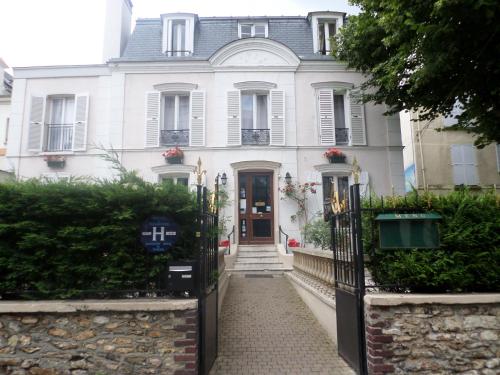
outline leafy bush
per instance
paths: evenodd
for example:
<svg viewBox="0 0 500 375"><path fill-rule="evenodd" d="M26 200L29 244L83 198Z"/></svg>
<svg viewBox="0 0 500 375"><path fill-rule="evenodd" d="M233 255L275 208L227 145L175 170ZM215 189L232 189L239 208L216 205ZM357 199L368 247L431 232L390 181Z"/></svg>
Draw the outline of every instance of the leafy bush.
<svg viewBox="0 0 500 375"><path fill-rule="evenodd" d="M105 291L139 289L151 287L150 280L155 280L170 259L191 258L195 247L195 229L196 209L194 197L185 187L167 184L149 184L137 178L128 177L129 182L110 182L102 181L93 184L68 182L48 183L33 181L0 185L0 297L9 291L36 291L31 297L52 298L69 298L82 296L83 290ZM179 226L178 238L175 246L164 254L153 255L146 253L140 242L140 232L143 221L151 215L163 215L171 217ZM29 299L30 293L20 293Z"/></svg>
<svg viewBox="0 0 500 375"><path fill-rule="evenodd" d="M322 219L318 219L314 221L309 223L304 226L304 238L307 238L307 242L312 242L315 247L319 247L323 250L330 249L331 239L331 235L330 224Z"/></svg>
<svg viewBox="0 0 500 375"><path fill-rule="evenodd" d="M427 193L418 196L415 192L405 198L399 197L386 198L384 204L385 209L409 207L418 210L438 212L442 217L440 228L440 236L441 244L439 249L378 249L378 232L370 230L373 216L366 211L363 215L363 236L365 251L371 257L367 265L375 282L380 285L395 285L384 289L395 291L428 292L477 292L500 291L500 198L494 192L476 195L464 189L442 196ZM382 209L382 201L372 198L372 207ZM364 205L368 206L368 201L364 201Z"/></svg>

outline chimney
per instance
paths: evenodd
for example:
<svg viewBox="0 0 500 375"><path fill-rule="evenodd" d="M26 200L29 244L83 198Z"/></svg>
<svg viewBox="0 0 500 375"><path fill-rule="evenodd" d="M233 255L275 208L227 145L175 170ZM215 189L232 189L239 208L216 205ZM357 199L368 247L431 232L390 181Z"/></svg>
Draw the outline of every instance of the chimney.
<svg viewBox="0 0 500 375"><path fill-rule="evenodd" d="M103 60L104 63L113 58L117 58L121 57L127 44L130 35L131 27L132 8L133 6L131 0L107 0L106 5L106 15L104 31Z"/></svg>

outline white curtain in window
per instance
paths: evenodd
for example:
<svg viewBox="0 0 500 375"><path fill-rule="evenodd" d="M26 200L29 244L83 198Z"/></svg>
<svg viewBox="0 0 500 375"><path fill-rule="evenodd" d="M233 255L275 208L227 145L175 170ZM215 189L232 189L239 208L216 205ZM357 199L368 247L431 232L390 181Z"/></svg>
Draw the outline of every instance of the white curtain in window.
<svg viewBox="0 0 500 375"><path fill-rule="evenodd" d="M267 95L257 95L257 129L268 129L268 109L267 107L268 99Z"/></svg>
<svg viewBox="0 0 500 375"><path fill-rule="evenodd" d="M253 95L249 94L242 94L241 97L241 104L242 124L242 128L245 129L253 129Z"/></svg>
<svg viewBox="0 0 500 375"><path fill-rule="evenodd" d="M65 98L65 102L64 119L63 117L64 124L73 124L74 120L74 109L75 107L74 98Z"/></svg>
<svg viewBox="0 0 500 375"><path fill-rule="evenodd" d="M345 95L334 95L334 120L335 128L345 128L346 126L345 117L344 96Z"/></svg>
<svg viewBox="0 0 500 375"><path fill-rule="evenodd" d="M179 116L178 129L181 130L185 129L189 129L189 96L179 96Z"/></svg>
<svg viewBox="0 0 500 375"><path fill-rule="evenodd" d="M175 128L175 96L165 96L164 99L164 104L163 125L163 129L166 130L174 130Z"/></svg>
<svg viewBox="0 0 500 375"><path fill-rule="evenodd" d="M62 124L63 122L63 117L62 119L63 111L63 99L61 98L54 98L51 102L52 106L51 111L51 116L50 123L53 124Z"/></svg>

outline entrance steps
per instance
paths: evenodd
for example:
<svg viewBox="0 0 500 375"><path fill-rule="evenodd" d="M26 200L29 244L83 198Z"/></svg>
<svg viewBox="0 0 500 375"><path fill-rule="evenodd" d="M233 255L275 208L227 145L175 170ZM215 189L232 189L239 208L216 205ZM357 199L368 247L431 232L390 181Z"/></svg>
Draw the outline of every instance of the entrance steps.
<svg viewBox="0 0 500 375"><path fill-rule="evenodd" d="M239 245L235 262L233 268L227 269L227 271L242 273L267 273L280 274L286 271L292 271L293 269L285 267L283 263L279 260L278 252L275 245Z"/></svg>

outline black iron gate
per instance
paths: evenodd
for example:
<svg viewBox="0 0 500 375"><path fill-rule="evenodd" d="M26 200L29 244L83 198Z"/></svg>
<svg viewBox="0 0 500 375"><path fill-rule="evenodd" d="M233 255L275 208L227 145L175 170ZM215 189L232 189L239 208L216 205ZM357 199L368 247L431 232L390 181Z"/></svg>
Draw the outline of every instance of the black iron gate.
<svg viewBox="0 0 500 375"><path fill-rule="evenodd" d="M333 214L330 219L331 225L335 286L338 352L358 374L366 374L367 372L363 299L365 292L364 267L361 218L361 206L359 188L359 183L350 187L348 205L340 211Z"/></svg>
<svg viewBox="0 0 500 375"><path fill-rule="evenodd" d="M218 207L218 177L209 203L208 191L206 187L198 186L199 222L199 234L200 240L198 265L199 265L198 275L199 287L198 294L199 308L199 374L207 375L212 367L217 356L218 350Z"/></svg>

